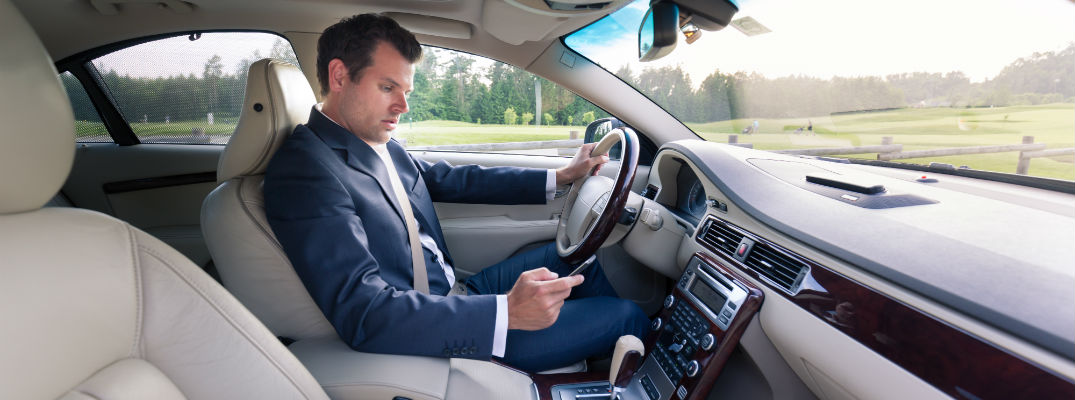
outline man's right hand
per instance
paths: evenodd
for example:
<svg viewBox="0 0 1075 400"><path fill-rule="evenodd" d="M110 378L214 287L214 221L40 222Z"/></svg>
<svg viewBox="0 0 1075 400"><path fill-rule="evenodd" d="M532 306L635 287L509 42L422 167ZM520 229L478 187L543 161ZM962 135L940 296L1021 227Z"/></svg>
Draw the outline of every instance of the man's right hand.
<svg viewBox="0 0 1075 400"><path fill-rule="evenodd" d="M577 275L559 278L557 274L543 267L523 272L519 277L512 290L507 293L508 311L508 329L539 330L551 326L557 319L564 301L570 294L572 288L582 283L584 279L582 275Z"/></svg>

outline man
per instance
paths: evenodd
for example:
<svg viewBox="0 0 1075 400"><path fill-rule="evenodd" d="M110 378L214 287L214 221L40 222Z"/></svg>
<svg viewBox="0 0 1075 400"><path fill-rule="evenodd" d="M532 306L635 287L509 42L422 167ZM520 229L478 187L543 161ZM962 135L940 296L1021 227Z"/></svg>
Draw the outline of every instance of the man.
<svg viewBox="0 0 1075 400"><path fill-rule="evenodd" d="M542 203L549 199L556 185L571 182L607 161L607 156L588 157L593 145L585 145L568 166L554 171L506 167L452 166L444 162L433 165L411 156L389 136L408 109L406 97L412 88L414 65L422 54L415 37L386 16L365 14L349 18L326 29L319 40L317 68L324 102L312 110L307 125L299 125L276 153L267 169L264 187L267 215L271 226L308 291L340 335L356 351L482 359L497 357L528 372L550 369L609 352L619 336L626 334L643 335L649 320L634 303L618 298L599 267L593 265L582 275L568 276L572 266L562 264L551 244L487 268L465 281L468 295L447 296L456 280L432 201L507 204ZM406 220L409 213L416 223L428 279L428 295L415 289L410 242Z"/></svg>

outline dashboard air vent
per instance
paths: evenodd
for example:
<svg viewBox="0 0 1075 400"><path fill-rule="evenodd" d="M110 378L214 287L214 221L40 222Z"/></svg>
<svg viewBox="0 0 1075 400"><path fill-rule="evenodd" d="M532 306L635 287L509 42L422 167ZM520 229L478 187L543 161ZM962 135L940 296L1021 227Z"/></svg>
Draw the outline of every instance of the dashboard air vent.
<svg viewBox="0 0 1075 400"><path fill-rule="evenodd" d="M729 255L733 255L739 243L745 235L737 230L733 229L721 222L713 219L709 219L704 226L701 233L698 235L699 241L710 246L714 249L721 251Z"/></svg>
<svg viewBox="0 0 1075 400"><path fill-rule="evenodd" d="M808 268L806 264L766 245L759 243L754 246L745 261L746 265L787 291L792 293L802 278L804 271Z"/></svg>

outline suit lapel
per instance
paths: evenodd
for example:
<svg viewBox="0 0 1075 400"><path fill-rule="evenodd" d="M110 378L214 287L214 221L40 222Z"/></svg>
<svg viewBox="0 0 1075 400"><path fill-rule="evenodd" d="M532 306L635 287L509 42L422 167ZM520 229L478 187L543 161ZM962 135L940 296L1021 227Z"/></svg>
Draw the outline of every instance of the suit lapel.
<svg viewBox="0 0 1075 400"><path fill-rule="evenodd" d="M344 153L344 160L347 165L356 170L371 177L377 182L383 196L392 206L401 222L403 222L404 214L391 186L387 170L384 164L374 150L367 144L353 135L348 131L329 119L321 112L315 108L313 108L307 126L329 146Z"/></svg>
<svg viewBox="0 0 1075 400"><path fill-rule="evenodd" d="M430 218L422 210L422 200L415 197L414 191L419 179L419 172L417 168L402 146L394 140L390 140L387 144L387 148L395 166L401 182L407 192L408 198L413 205L412 209L419 223L425 227L427 232L432 232L435 225L432 224Z"/></svg>

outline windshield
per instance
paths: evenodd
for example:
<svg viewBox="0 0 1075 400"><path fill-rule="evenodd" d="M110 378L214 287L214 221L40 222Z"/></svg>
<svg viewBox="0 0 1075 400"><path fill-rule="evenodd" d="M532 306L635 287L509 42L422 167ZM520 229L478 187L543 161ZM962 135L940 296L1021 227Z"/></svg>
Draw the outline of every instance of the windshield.
<svg viewBox="0 0 1075 400"><path fill-rule="evenodd" d="M720 31L707 31L689 45L681 34L674 52L661 59L644 63L638 61L637 34L649 0L638 0L563 39L569 47L623 79L679 119L703 139L801 154L824 154L922 164L939 163L964 168L1075 180L1075 6L1068 0L1005 1L982 0L874 2L853 0L805 1L744 0L737 2L739 9L730 26Z"/></svg>

